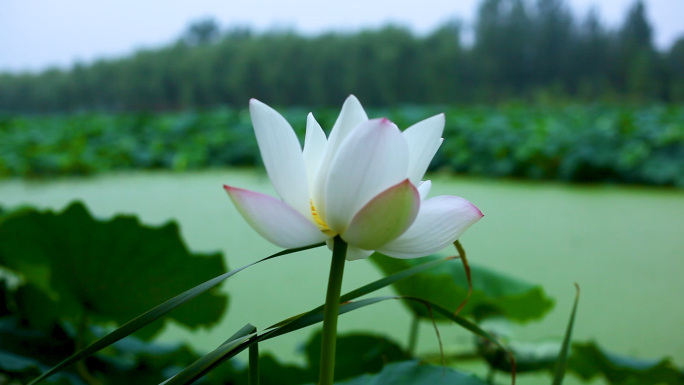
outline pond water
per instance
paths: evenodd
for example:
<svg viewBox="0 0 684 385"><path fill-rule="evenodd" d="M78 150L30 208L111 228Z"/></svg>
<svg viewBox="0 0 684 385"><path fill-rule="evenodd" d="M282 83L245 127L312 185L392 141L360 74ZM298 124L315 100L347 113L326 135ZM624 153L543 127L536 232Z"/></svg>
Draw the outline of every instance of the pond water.
<svg viewBox="0 0 684 385"><path fill-rule="evenodd" d="M557 300L556 307L544 320L519 327L514 331L519 339L531 341L562 336L574 297L573 281L580 283L582 294L574 335L575 340L598 340L605 349L642 358L672 357L679 366L684 364L684 191L620 186L590 186L477 179L433 174L432 196L446 194L463 196L476 204L486 216L461 238L472 263L483 265L543 286L549 295ZM215 170L192 173L142 172L42 181L7 180L0 182L0 205L7 207L28 204L43 208L62 208L75 199L83 200L96 216L104 218L120 213L138 215L145 224L158 224L177 219L186 243L195 251L223 251L230 268L238 267L277 251L276 247L259 237L239 216L221 187L223 183L274 194L265 173L249 170ZM231 294L229 310L217 327L193 333L172 325L160 337L166 340L183 339L203 350L213 348L247 322L263 328L290 316L310 309L323 303L330 256L328 250L318 249L285 257L256 266L230 279L222 288ZM406 343L410 320L407 311L398 303L385 303L343 316L340 320L340 331L359 330L388 334L402 344ZM263 344L262 351L271 352L286 362L303 362L297 348L314 330L306 329ZM346 264L343 292L380 278L380 274L370 262L362 260ZM440 329L447 351L462 351L469 346L470 336L445 323ZM421 325L420 352L436 351L437 345L431 324ZM549 383L532 379L529 383ZM379 294L391 294L389 288Z"/></svg>

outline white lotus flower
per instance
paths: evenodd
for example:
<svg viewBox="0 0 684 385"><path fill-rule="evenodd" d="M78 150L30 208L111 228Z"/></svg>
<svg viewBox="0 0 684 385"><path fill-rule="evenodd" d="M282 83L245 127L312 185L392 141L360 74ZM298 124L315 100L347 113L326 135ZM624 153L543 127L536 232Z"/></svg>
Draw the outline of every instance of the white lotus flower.
<svg viewBox="0 0 684 385"><path fill-rule="evenodd" d="M265 168L276 191L282 200L256 192L228 186L224 187L243 218L263 237L280 247L295 248L331 240L337 234L348 244L347 260L367 258L375 250L395 258L412 258L425 256L441 250L459 238L463 232L483 216L479 209L463 198L452 196L442 196L426 199L431 186L430 181L420 182L443 139L444 115L440 114L422 121L401 132L396 125L384 118L369 120L359 101L352 95L347 98L328 139L312 114L308 114L304 150L288 122L272 108L254 99L250 100L250 111L257 140Z"/></svg>

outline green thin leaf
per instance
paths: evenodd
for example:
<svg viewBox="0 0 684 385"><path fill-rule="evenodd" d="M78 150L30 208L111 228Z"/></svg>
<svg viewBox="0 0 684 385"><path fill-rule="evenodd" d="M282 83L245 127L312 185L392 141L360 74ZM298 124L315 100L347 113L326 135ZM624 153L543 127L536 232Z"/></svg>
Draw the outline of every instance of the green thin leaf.
<svg viewBox="0 0 684 385"><path fill-rule="evenodd" d="M28 385L34 385L56 372L80 360L85 358L131 334L168 313L181 305L203 293L222 282L228 278L249 267L265 261L289 254L325 245L323 243L294 249L290 249L282 251L214 278L195 287L167 301L130 321L61 362L34 380Z"/></svg>
<svg viewBox="0 0 684 385"><path fill-rule="evenodd" d="M340 298L340 303L350 301L390 285L398 281L422 272L450 260L455 259L452 257L448 257L430 261L401 271L368 284L344 294ZM324 309L324 305L321 306L310 311L292 317L275 324L265 329L266 330L282 326L294 319L309 313L321 311Z"/></svg>
<svg viewBox="0 0 684 385"><path fill-rule="evenodd" d="M233 342L239 339L242 339L249 336L250 335L256 333L256 328L253 324L248 323L235 333L228 339L222 344L224 345Z"/></svg>
<svg viewBox="0 0 684 385"><path fill-rule="evenodd" d="M554 376L553 385L561 385L563 381L565 374L572 333L577 310L580 293L579 285L575 283L576 291L576 296L563 342L556 365L555 375Z"/></svg>
<svg viewBox="0 0 684 385"><path fill-rule="evenodd" d="M200 378L220 364L225 361L224 357L235 348L247 340L255 335L257 328L250 324L247 324L222 344L215 350L204 356L170 379L162 383L163 385L184 384L189 384Z"/></svg>
<svg viewBox="0 0 684 385"><path fill-rule="evenodd" d="M233 357L253 345L272 338L295 331L322 321L323 319L323 312L316 313L306 313L304 316L294 319L280 328L273 329L260 335L253 336L249 336L250 338L223 344L213 351L203 357L173 377L162 384L167 385L171 385L190 384L204 375L223 362ZM341 305L339 311L340 315L383 300L391 298L379 297Z"/></svg>
<svg viewBox="0 0 684 385"><path fill-rule="evenodd" d="M287 319L273 325L260 335L240 345L231 345L232 349L225 349L225 346L221 346L196 362L196 366L187 368L173 378L169 379L164 385L190 384L210 370L199 372L197 368L215 367L224 361L233 357L254 344L301 329L322 321L324 304L312 310ZM369 305L389 299L398 299L402 297L393 296L372 298L355 302L349 302L400 280L419 273L454 258L443 258L439 260L434 260L405 270L363 286L345 294L340 297L341 304L339 310L340 315ZM470 322L463 318L450 313L449 315L470 326ZM480 331L486 339L488 334L475 325L475 329Z"/></svg>
<svg viewBox="0 0 684 385"><path fill-rule="evenodd" d="M192 366L187 368L163 384L166 385L186 385L193 382L221 363L233 357L253 345L266 340L270 339L322 322L323 313L320 307L297 317L293 317L286 321L281 322L282 326L277 327L239 343L232 343L228 345L222 345L199 360ZM339 310L340 315L374 304L388 300L410 300L417 301L433 309L473 333L489 340L503 349L506 350L499 342L488 333L472 322L442 307L427 300L413 297L391 296L382 296L341 304ZM515 384L515 371L513 371L513 384ZM510 356L513 366L515 366L514 358ZM204 369L200 372L198 368Z"/></svg>

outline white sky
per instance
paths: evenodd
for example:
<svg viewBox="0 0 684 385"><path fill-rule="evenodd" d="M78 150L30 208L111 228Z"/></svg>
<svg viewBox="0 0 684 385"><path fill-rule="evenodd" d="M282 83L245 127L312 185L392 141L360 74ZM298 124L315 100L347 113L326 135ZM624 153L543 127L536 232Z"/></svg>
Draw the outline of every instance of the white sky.
<svg viewBox="0 0 684 385"><path fill-rule="evenodd" d="M285 1L263 0L232 1L224 0L1 0L0 5L0 71L34 71L56 65L65 67L77 60L87 62L97 58L123 56L138 48L162 45L176 38L191 21L210 16L216 18L223 27L236 24L250 26L259 31L276 27L291 27L308 35L330 30L354 30L364 27L377 27L391 22L407 26L419 33L428 32L448 19L456 17L466 22L473 21L480 0L383 0L362 0L328 1L293 0ZM684 0L645 0L649 19L655 28L656 45L667 49L677 37L684 35ZM622 21L627 10L634 0L565 0L582 16L592 5L598 8L604 22L610 26L615 26Z"/></svg>

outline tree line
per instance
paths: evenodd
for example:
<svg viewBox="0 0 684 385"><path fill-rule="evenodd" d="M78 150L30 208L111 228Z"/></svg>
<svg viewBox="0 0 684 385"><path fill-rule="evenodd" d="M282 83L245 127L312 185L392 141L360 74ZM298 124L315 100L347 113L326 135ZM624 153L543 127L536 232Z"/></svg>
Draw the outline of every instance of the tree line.
<svg viewBox="0 0 684 385"><path fill-rule="evenodd" d="M251 96L275 105L337 106L350 93L356 94L365 104L378 106L419 103L492 103L511 100L654 100L670 102L684 101L684 35L667 50L658 50L653 43L653 28L648 20L644 4L639 0L630 8L620 26L611 29L604 25L595 10L577 17L563 0L482 0L472 28L472 39L464 43L465 26L457 21L446 23L425 36L417 35L399 25L351 33L327 33L310 37L288 30L256 33L247 28L223 29L212 19L195 22L173 43L158 49L141 50L128 57L95 61L90 64L76 64L68 70L52 69L36 74L0 74L0 111L24 113L29 112L174 110L188 108L208 108L219 105L243 106Z"/></svg>

